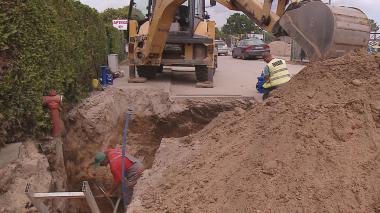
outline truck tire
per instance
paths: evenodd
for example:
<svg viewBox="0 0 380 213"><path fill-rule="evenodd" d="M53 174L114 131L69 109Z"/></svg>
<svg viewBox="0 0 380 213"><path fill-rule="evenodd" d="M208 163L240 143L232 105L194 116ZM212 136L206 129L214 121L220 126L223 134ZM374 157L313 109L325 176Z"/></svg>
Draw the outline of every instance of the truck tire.
<svg viewBox="0 0 380 213"><path fill-rule="evenodd" d="M199 82L203 82L208 81L208 69L206 65L197 65L199 66L195 66L196 80Z"/></svg>
<svg viewBox="0 0 380 213"><path fill-rule="evenodd" d="M158 68L155 66L137 66L137 72L140 77L144 77L148 79L154 79L156 76L156 72L157 74Z"/></svg>
<svg viewBox="0 0 380 213"><path fill-rule="evenodd" d="M242 59L244 60L248 60L250 58L244 53L243 52Z"/></svg>
<svg viewBox="0 0 380 213"><path fill-rule="evenodd" d="M236 59L237 57L236 53L235 55L233 51L232 53L232 57Z"/></svg>
<svg viewBox="0 0 380 213"><path fill-rule="evenodd" d="M157 73L162 73L163 71L163 65L161 64L157 69Z"/></svg>

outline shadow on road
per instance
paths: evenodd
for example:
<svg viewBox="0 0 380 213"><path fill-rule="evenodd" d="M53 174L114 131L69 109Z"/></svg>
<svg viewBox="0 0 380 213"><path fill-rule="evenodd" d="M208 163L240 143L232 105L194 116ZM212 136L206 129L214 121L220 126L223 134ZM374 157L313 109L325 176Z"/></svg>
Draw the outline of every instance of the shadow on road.
<svg viewBox="0 0 380 213"><path fill-rule="evenodd" d="M196 82L195 72L191 71L179 71L173 70L172 72L171 79L173 84L181 84L188 85L190 84L194 85L197 81Z"/></svg>

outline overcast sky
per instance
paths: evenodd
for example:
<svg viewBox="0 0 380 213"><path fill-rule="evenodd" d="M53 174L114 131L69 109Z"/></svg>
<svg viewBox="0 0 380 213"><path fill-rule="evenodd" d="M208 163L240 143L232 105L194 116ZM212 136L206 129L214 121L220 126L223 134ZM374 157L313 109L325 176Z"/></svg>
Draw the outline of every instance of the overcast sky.
<svg viewBox="0 0 380 213"><path fill-rule="evenodd" d="M380 0L332 0L332 4L336 5L356 7L362 10L366 13L368 17L375 20L380 25ZM125 6L129 4L129 0L79 0L83 3L95 8L99 11L102 11L108 8L119 8ZM234 13L234 11L231 11L224 7L218 4L217 6L207 9L212 19L216 21L217 26L219 27L223 26L226 22L226 20L230 15ZM328 0L324 0L324 2L328 2Z"/></svg>

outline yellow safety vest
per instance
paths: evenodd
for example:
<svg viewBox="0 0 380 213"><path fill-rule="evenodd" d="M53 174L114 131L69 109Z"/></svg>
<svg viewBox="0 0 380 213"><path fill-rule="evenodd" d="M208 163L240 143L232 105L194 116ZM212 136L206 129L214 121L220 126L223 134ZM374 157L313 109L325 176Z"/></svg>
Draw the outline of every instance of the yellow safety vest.
<svg viewBox="0 0 380 213"><path fill-rule="evenodd" d="M269 78L270 76L269 82L264 83L263 88L268 88L281 85L290 81L291 77L291 76L287 68L287 66L285 60L279 59L272 59L267 65L269 69Z"/></svg>

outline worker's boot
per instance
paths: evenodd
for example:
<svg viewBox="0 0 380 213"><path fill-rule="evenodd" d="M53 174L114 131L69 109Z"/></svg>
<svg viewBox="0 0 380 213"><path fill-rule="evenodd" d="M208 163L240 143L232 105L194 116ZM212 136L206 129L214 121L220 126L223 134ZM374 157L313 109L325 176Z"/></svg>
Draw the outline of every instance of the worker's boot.
<svg viewBox="0 0 380 213"><path fill-rule="evenodd" d="M147 81L147 78L143 77L135 77L133 78L128 78L128 83L143 83Z"/></svg>
<svg viewBox="0 0 380 213"><path fill-rule="evenodd" d="M205 81L203 82L197 82L196 84L196 88L213 88L213 82L211 81Z"/></svg>

